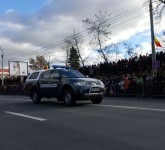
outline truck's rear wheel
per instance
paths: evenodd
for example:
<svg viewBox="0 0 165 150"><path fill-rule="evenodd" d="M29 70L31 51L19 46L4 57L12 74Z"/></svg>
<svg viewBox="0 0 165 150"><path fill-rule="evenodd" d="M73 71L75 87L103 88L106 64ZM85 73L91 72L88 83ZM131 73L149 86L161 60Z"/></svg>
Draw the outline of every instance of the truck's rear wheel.
<svg viewBox="0 0 165 150"><path fill-rule="evenodd" d="M33 90L31 96L32 101L35 105L36 104L40 103L41 99L41 98L36 90Z"/></svg>
<svg viewBox="0 0 165 150"><path fill-rule="evenodd" d="M73 90L68 89L64 91L63 94L63 99L64 103L68 106L73 106L75 103L75 97L72 91Z"/></svg>

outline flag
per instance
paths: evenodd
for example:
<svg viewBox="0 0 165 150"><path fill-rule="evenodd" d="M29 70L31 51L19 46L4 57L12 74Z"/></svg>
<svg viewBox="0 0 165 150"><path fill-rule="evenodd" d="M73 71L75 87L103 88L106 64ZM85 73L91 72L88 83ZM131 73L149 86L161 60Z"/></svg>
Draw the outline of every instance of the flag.
<svg viewBox="0 0 165 150"><path fill-rule="evenodd" d="M162 47L160 43L156 37L154 37L154 41L157 47Z"/></svg>

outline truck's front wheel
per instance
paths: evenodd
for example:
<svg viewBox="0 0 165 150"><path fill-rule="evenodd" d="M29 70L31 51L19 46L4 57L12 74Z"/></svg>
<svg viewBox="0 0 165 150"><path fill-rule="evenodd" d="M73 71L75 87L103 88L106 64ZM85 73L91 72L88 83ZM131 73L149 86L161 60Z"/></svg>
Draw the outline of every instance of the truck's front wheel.
<svg viewBox="0 0 165 150"><path fill-rule="evenodd" d="M75 104L75 97L73 92L71 91L73 90L68 89L64 91L63 94L63 100L66 105L71 106Z"/></svg>

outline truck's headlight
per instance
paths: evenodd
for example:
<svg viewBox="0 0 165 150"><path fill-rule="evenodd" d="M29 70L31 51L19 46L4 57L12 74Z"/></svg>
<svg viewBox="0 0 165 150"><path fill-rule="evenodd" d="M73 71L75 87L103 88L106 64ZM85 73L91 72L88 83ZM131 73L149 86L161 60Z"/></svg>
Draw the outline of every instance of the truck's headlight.
<svg viewBox="0 0 165 150"><path fill-rule="evenodd" d="M77 86L85 86L86 84L86 82L84 81L76 81L74 84Z"/></svg>
<svg viewBox="0 0 165 150"><path fill-rule="evenodd" d="M104 83L100 80L98 80L98 84L102 86L104 86Z"/></svg>

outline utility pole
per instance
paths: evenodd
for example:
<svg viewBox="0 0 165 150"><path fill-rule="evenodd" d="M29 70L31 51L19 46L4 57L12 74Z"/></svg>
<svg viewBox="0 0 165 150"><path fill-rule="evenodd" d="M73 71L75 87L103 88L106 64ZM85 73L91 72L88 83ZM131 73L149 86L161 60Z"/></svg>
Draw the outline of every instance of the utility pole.
<svg viewBox="0 0 165 150"><path fill-rule="evenodd" d="M155 50L154 35L154 30L153 17L153 13L152 0L150 0L149 8L150 12L150 21L151 35L151 41L152 55L152 71L153 73L157 71L156 66L156 55Z"/></svg>
<svg viewBox="0 0 165 150"><path fill-rule="evenodd" d="M4 58L3 52L3 48L0 47L0 49L2 52L1 56L2 60L2 69L1 76L2 84L2 88L4 85L4 75L3 62L3 56Z"/></svg>

